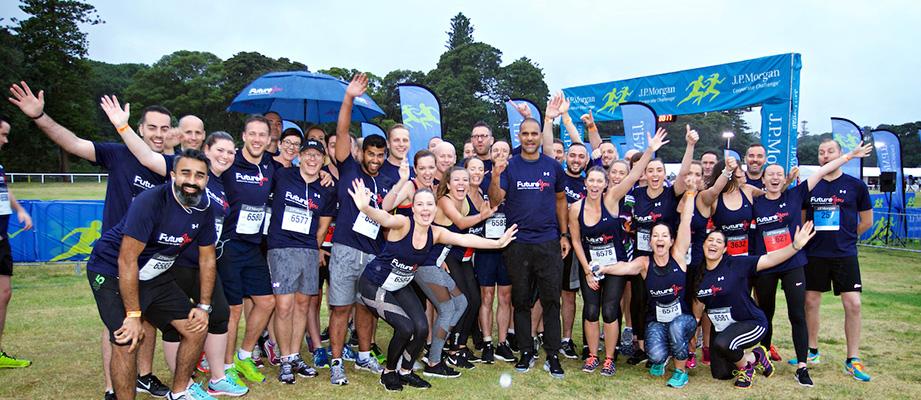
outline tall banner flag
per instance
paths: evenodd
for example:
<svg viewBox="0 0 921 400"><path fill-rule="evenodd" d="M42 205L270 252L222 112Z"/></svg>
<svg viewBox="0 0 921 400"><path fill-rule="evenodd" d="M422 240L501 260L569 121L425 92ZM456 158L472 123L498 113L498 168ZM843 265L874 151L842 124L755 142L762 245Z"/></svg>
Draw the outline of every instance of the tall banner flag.
<svg viewBox="0 0 921 400"><path fill-rule="evenodd" d="M406 126L410 133L410 149L407 157L411 163L416 152L423 149L427 149L428 141L433 137L442 137L441 110L440 104L434 93L426 87L416 84L400 84L398 88L402 117L402 124Z"/></svg>
<svg viewBox="0 0 921 400"><path fill-rule="evenodd" d="M892 199L892 209L893 213L901 214L905 212L904 205L904 186L901 156L901 148L899 139L895 134L887 130L873 130L872 134L877 157L877 163L881 172L896 172L896 190L893 194Z"/></svg>
<svg viewBox="0 0 921 400"><path fill-rule="evenodd" d="M361 129L362 137L365 138L371 135L376 134L382 136L386 139L386 134L384 130L378 125L373 123L361 122Z"/></svg>
<svg viewBox="0 0 921 400"><path fill-rule="evenodd" d="M592 109L596 121L623 120L623 104L632 101L648 104L659 114L681 115L735 109L758 105L762 107L761 142L767 150L767 162L780 164L788 170L797 164L796 153L799 95L799 76L802 65L800 53L788 53L731 63L649 76L568 88L563 88L563 93L571 103L569 114L575 119Z"/></svg>
<svg viewBox="0 0 921 400"><path fill-rule="evenodd" d="M634 149L643 153L648 146L648 137L651 137L656 131L658 119L656 113L649 105L639 102L626 102L621 104L620 103L623 120L626 142L626 150Z"/></svg>
<svg viewBox="0 0 921 400"><path fill-rule="evenodd" d="M531 111L531 116L540 123L543 119L539 108L530 100L518 98L514 98L507 101L505 104L508 117L508 123L510 134L511 149L520 146L518 135L520 124L524 119L518 111L515 105L523 103L527 105ZM565 142L569 140L567 135L565 135L563 141Z"/></svg>
<svg viewBox="0 0 921 400"><path fill-rule="evenodd" d="M861 131L858 125L848 119L832 117L831 119L833 138L839 145L843 155L852 151L859 145L862 140L862 136ZM862 158L855 158L846 163L841 170L846 174L862 180Z"/></svg>

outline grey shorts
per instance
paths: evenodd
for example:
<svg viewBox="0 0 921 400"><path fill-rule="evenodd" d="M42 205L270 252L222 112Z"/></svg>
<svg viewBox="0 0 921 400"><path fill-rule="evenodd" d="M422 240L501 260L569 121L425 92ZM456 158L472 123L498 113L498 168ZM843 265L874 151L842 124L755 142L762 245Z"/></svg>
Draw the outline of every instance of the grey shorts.
<svg viewBox="0 0 921 400"><path fill-rule="evenodd" d="M318 295L319 275L319 253L318 249L300 248L277 248L268 250L267 255L273 293L277 295L299 293L306 295Z"/></svg>
<svg viewBox="0 0 921 400"><path fill-rule="evenodd" d="M329 264L329 268L330 280L328 290L328 303L332 306L348 306L354 304L358 299L358 280L365 267L375 256L342 244L334 243L331 250L331 256Z"/></svg>

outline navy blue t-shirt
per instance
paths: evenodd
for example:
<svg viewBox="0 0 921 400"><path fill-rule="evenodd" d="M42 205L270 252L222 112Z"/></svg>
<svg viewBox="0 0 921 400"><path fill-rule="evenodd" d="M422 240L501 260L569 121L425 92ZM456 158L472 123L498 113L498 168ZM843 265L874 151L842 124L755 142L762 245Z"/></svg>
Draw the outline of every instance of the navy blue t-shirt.
<svg viewBox="0 0 921 400"><path fill-rule="evenodd" d="M733 322L752 321L763 327L767 327L767 320L763 312L755 304L750 295L749 280L756 274L758 261L761 256L742 256L732 257L724 256L715 269L709 270L702 266L703 276L698 287L696 296L704 305L711 321L718 332L722 331Z"/></svg>
<svg viewBox="0 0 921 400"><path fill-rule="evenodd" d="M500 186L505 192L507 227L517 223L519 229L516 240L520 243L537 244L559 239L560 235L556 212L556 194L564 191L562 177L564 173L560 164L546 155L540 154L538 160L530 161L518 156L512 157L500 177Z"/></svg>
<svg viewBox="0 0 921 400"><path fill-rule="evenodd" d="M745 175L746 179L746 183L759 189L764 189L764 185L762 179L751 179L747 174Z"/></svg>
<svg viewBox="0 0 921 400"><path fill-rule="evenodd" d="M236 153L233 165L221 175L226 194L230 204L230 209L224 221L222 236L222 240L239 240L255 244L262 243L262 229L271 190L271 180L275 172L275 164L269 152L264 152L259 164L253 164L244 158L241 150Z"/></svg>
<svg viewBox="0 0 921 400"><path fill-rule="evenodd" d="M118 258L123 237L128 236L146 244L138 259L139 277L141 281L150 280L169 269L174 263L177 257L190 246L205 246L214 245L217 240L209 196L204 196L198 205L189 209L182 207L175 198L171 188L172 183L166 183L140 194L132 203L123 219L99 239L94 247L87 265L89 271L111 276L118 276Z"/></svg>
<svg viewBox="0 0 921 400"><path fill-rule="evenodd" d="M857 231L859 212L872 209L868 188L862 181L846 174L842 175L832 181L820 180L810 193L808 199L806 219L814 221L816 234L807 246L808 256L821 257L852 257L858 254L856 245L858 240Z"/></svg>
<svg viewBox="0 0 921 400"><path fill-rule="evenodd" d="M389 160L385 159L381 167L380 166L379 174L387 177L393 181L394 183L399 182L400 177L399 174L399 165L392 164ZM415 178L415 173L413 168L409 168L409 179Z"/></svg>
<svg viewBox="0 0 921 400"><path fill-rule="evenodd" d="M802 215L801 211L803 200L809 195L808 183L805 181L791 189L784 190L778 199L772 201L765 196L757 197L753 203L756 228L753 237L753 255L763 255L783 248L791 244L796 231L796 227L802 225ZM785 272L807 264L806 251L798 251L795 255L783 263L772 268L765 270L760 274Z"/></svg>
<svg viewBox="0 0 921 400"><path fill-rule="evenodd" d="M384 197L388 194L395 182L380 173L373 177L367 174L358 163L350 155L339 164L340 182L337 186L337 196L340 200L338 213L336 218L338 227L333 233L333 243L338 243L361 251L367 254L379 254L383 241L383 230L379 228L375 238L371 238L355 230L360 213L348 192L352 187L351 182L358 177L363 181L365 186L372 192L372 206L381 208ZM366 223L370 223L370 218L364 218Z"/></svg>
<svg viewBox="0 0 921 400"><path fill-rule="evenodd" d="M8 187L6 181L5 171L4 167L0 164L0 202L4 202L8 204L4 207L10 207L9 212L11 213L4 214L0 214L0 240L8 240L8 227L10 216L12 212L11 206L9 204L10 200Z"/></svg>
<svg viewBox="0 0 921 400"><path fill-rule="evenodd" d="M219 238L223 229L223 221L230 207L223 188L223 184L220 177L216 176L209 170L209 178L206 192L210 200L210 209L213 215L216 233L216 237ZM176 261L175 265L179 267L194 268L199 268L199 252L197 246L189 246L179 257Z"/></svg>
<svg viewBox="0 0 921 400"><path fill-rule="evenodd" d="M564 192L566 196L567 203L571 205L573 203L586 197L586 188L584 183L584 179L581 175L577 177L573 177L564 172L562 176Z"/></svg>
<svg viewBox="0 0 921 400"><path fill-rule="evenodd" d="M155 186L166 182L166 178L155 173L141 164L124 144L116 143L105 143L93 142L96 161L92 163L108 170L108 180L105 197L101 232L107 232L124 217L133 199L142 192ZM172 166L172 159L165 159L168 171Z"/></svg>
<svg viewBox="0 0 921 400"><path fill-rule="evenodd" d="M336 196L334 187L323 187L319 178L307 185L300 173L299 167L291 167L276 171L272 185L273 197L271 218L267 238L268 249L283 248L303 248L318 249L317 230L319 218L332 216L336 214Z"/></svg>
<svg viewBox="0 0 921 400"><path fill-rule="evenodd" d="M649 242L652 226L661 221L668 225L672 231L676 231L679 218L677 207L679 200L675 195L674 187L668 186L655 198L650 198L648 194L648 187L639 187L631 191L634 199L633 212L633 226L637 236L634 257L652 254Z"/></svg>

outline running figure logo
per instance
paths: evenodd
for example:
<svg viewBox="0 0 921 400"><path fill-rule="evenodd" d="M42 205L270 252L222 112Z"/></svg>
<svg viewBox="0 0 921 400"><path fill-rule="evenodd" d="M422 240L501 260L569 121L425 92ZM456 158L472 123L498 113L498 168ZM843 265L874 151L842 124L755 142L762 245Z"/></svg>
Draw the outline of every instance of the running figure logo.
<svg viewBox="0 0 921 400"><path fill-rule="evenodd" d="M440 119L438 116L438 111L434 108L420 102L417 108L411 105L403 105L401 109L403 116L403 124L409 127L413 127L416 124L420 124L425 129L429 129L440 123Z"/></svg>
<svg viewBox="0 0 921 400"><path fill-rule="evenodd" d="M628 100L627 99L633 92L629 90L629 86L625 86L619 90L616 86L611 89L611 91L603 96L603 100L605 100L605 104L597 112L610 111L612 114L620 104Z"/></svg>
<svg viewBox="0 0 921 400"><path fill-rule="evenodd" d="M91 253L93 245L101 236L101 220L93 220L88 227L83 227L75 228L61 239L62 243L75 234L79 234L77 241L69 250L52 258L50 262L66 260L79 255L79 260L86 260Z"/></svg>
<svg viewBox="0 0 921 400"><path fill-rule="evenodd" d="M859 145L860 137L859 135L835 135L834 139L839 145L843 154L852 151Z"/></svg>
<svg viewBox="0 0 921 400"><path fill-rule="evenodd" d="M712 102L721 92L715 87L724 82L726 78L720 79L719 73L713 73L705 80L703 75L699 75L697 79L689 83L686 89L686 91L690 89L690 93L676 105L679 106L685 102L691 100L695 104L700 105L704 98L709 95L710 97L708 101Z"/></svg>

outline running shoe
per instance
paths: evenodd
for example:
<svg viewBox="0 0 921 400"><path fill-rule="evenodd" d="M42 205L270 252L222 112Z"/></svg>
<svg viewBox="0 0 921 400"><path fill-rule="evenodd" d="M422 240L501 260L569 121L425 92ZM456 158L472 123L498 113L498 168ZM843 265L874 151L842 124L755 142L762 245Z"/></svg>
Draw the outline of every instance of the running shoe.
<svg viewBox="0 0 921 400"><path fill-rule="evenodd" d="M164 397L168 400L190 400L192 399L188 392L182 395L175 395L171 392L170 392Z"/></svg>
<svg viewBox="0 0 921 400"><path fill-rule="evenodd" d="M806 367L802 367L797 369L795 373L794 378L798 383L800 385L806 387L813 387L814 384L810 376Z"/></svg>
<svg viewBox="0 0 921 400"><path fill-rule="evenodd" d="M620 342L621 354L629 357L633 355L634 349L634 337L633 332L631 327L626 327L623 331Z"/></svg>
<svg viewBox="0 0 921 400"><path fill-rule="evenodd" d="M285 361L281 363L279 370L278 380L285 384L295 384L295 378L294 369L292 363L288 361Z"/></svg>
<svg viewBox="0 0 921 400"><path fill-rule="evenodd" d="M475 367L467 358L466 352L458 350L452 354L448 355L447 360L448 364L453 367L463 369L474 369Z"/></svg>
<svg viewBox="0 0 921 400"><path fill-rule="evenodd" d="M770 359L764 346L756 346L752 351L755 356L755 365L756 369L763 374L763 376L767 378L773 375L774 371L774 367L772 362Z"/></svg>
<svg viewBox="0 0 921 400"><path fill-rule="evenodd" d="M702 347L702 351L701 364L709 366L710 364L710 354L709 347Z"/></svg>
<svg viewBox="0 0 921 400"><path fill-rule="evenodd" d="M318 374L316 370L308 365L298 354L292 365L295 373L300 376L305 378L309 378L316 377Z"/></svg>
<svg viewBox="0 0 921 400"><path fill-rule="evenodd" d="M461 349L460 348L460 352L464 353L464 355L467 360L468 361L472 363L482 363L483 361L480 357L476 356L473 352L469 347L465 347Z"/></svg>
<svg viewBox="0 0 921 400"><path fill-rule="evenodd" d="M355 369L370 372L376 374L380 374L383 372L383 368L377 360L377 359L373 357L369 357L368 359L358 359L355 363Z"/></svg>
<svg viewBox="0 0 921 400"><path fill-rule="evenodd" d="M471 334L474 345L474 348L478 351L482 351L485 345L485 341L483 339L483 335L481 329L477 329Z"/></svg>
<svg viewBox="0 0 921 400"><path fill-rule="evenodd" d="M401 391L403 388L402 382L396 371L389 371L391 372L382 373L380 376L380 382L385 388L388 391L394 392L395 391Z"/></svg>
<svg viewBox="0 0 921 400"><path fill-rule="evenodd" d="M864 370L865 368L862 362L859 358L854 358L849 361L845 361L844 365L845 369L845 372L853 376L857 380L865 382L869 382L871 378Z"/></svg>
<svg viewBox="0 0 921 400"><path fill-rule="evenodd" d="M691 352L693 353L690 353L686 363L686 368L688 369L692 369L696 368L697 364L696 352Z"/></svg>
<svg viewBox="0 0 921 400"><path fill-rule="evenodd" d="M245 386L240 386L227 376L216 382L210 381L208 383L208 393L213 396L224 396L237 397L242 396L248 393L248 388Z"/></svg>
<svg viewBox="0 0 921 400"><path fill-rule="evenodd" d="M203 389L199 383L194 383L187 388L187 395L190 399L197 400L217 400L213 397L207 391Z"/></svg>
<svg viewBox="0 0 921 400"><path fill-rule="evenodd" d="M429 359L428 359L430 351L431 346L430 342L423 347L422 351L422 355L420 358L425 364L429 363Z"/></svg>
<svg viewBox="0 0 921 400"><path fill-rule="evenodd" d="M329 368L330 355L327 349L323 347L313 350L313 360L315 368Z"/></svg>
<svg viewBox="0 0 921 400"><path fill-rule="evenodd" d="M461 375L461 373L448 366L444 360L443 360L433 366L426 365L423 370L423 376L442 378L455 378Z"/></svg>
<svg viewBox="0 0 921 400"><path fill-rule="evenodd" d="M650 375L655 377L659 377L664 376L665 370L665 363L661 363L663 364L653 364L649 370Z"/></svg>
<svg viewBox="0 0 921 400"><path fill-rule="evenodd" d="M674 388L681 388L685 387L688 383L689 379L687 372L676 368L673 373L670 379L668 380L666 386Z"/></svg>
<svg viewBox="0 0 921 400"><path fill-rule="evenodd" d="M0 351L0 368L22 368L29 367L32 363L30 360L20 359L17 358L4 352Z"/></svg>
<svg viewBox="0 0 921 400"><path fill-rule="evenodd" d="M210 367L204 352L202 352L200 359L196 367L196 369L200 372L204 374L209 374L210 372Z"/></svg>
<svg viewBox="0 0 921 400"><path fill-rule="evenodd" d="M509 362L516 362L516 357L514 356L513 351L507 341L498 345L495 350L494 357L498 360Z"/></svg>
<svg viewBox="0 0 921 400"><path fill-rule="evenodd" d="M324 328L320 335L321 342L324 343L328 343L329 339L329 334L328 327L326 328Z"/></svg>
<svg viewBox="0 0 921 400"><path fill-rule="evenodd" d="M557 354L549 354L542 368L549 373L551 377L559 379L564 379L564 371L561 366L559 358Z"/></svg>
<svg viewBox="0 0 921 400"><path fill-rule="evenodd" d="M575 343L570 339L561 342L561 346L558 352L568 359L577 359L578 355L575 350Z"/></svg>
<svg viewBox="0 0 921 400"><path fill-rule="evenodd" d="M807 356L807 362L810 364L821 364L821 355L818 351L814 353L812 351L808 351ZM799 362L797 358L793 358L787 361L791 365L797 365Z"/></svg>
<svg viewBox="0 0 921 400"><path fill-rule="evenodd" d="M494 364L495 360L495 349L491 342L484 342L484 343L480 359L482 363L489 364Z"/></svg>
<svg viewBox="0 0 921 400"><path fill-rule="evenodd" d="M104 394L104 400L117 400L114 391L106 391Z"/></svg>
<svg viewBox="0 0 921 400"><path fill-rule="evenodd" d="M782 358L776 348L772 343L769 347L769 354L771 361L773 361L777 362L782 361Z"/></svg>
<svg viewBox="0 0 921 400"><path fill-rule="evenodd" d="M349 346L347 345L343 347L342 355L342 359L345 361L354 362L358 359L358 354Z"/></svg>
<svg viewBox="0 0 921 400"><path fill-rule="evenodd" d="M734 386L739 389L748 389L752 386L755 370L754 366L750 362L746 366L741 369L733 371L733 375L736 376L736 380Z"/></svg>
<svg viewBox="0 0 921 400"><path fill-rule="evenodd" d="M586 361L589 356L590 352L588 346L583 344L581 354L581 359L583 362Z"/></svg>
<svg viewBox="0 0 921 400"><path fill-rule="evenodd" d="M419 389L426 389L431 388L431 384L412 372L408 374L398 374L402 384L405 386L407 386Z"/></svg>
<svg viewBox="0 0 921 400"><path fill-rule="evenodd" d="M583 364L582 371L584 372L591 373L595 371L598 367L600 363L597 356L590 354Z"/></svg>
<svg viewBox="0 0 921 400"><path fill-rule="evenodd" d="M241 360L238 355L234 355L234 366L239 374L248 381L255 382L265 382L265 376L259 370L252 359L251 357L244 360Z"/></svg>
<svg viewBox="0 0 921 400"><path fill-rule="evenodd" d="M263 343L262 347L264 356L272 366L276 366L280 364L281 361L278 352L278 347L276 343L270 339L266 339Z"/></svg>
<svg viewBox="0 0 921 400"><path fill-rule="evenodd" d="M151 396L163 398L170 392L170 388L163 384L156 376L151 373L144 376L137 376L136 385L136 391L150 394Z"/></svg>
<svg viewBox="0 0 921 400"><path fill-rule="evenodd" d="M261 369L265 367L265 364L261 355L262 351L258 348L257 348L252 352L251 359L252 359L254 364L257 368Z"/></svg>
<svg viewBox="0 0 921 400"><path fill-rule="evenodd" d="M611 358L606 357L601 370L601 375L607 377L614 376L616 373L616 369L615 360Z"/></svg>
<svg viewBox="0 0 921 400"><path fill-rule="evenodd" d="M521 356L515 366L516 371L523 373L527 372L534 367L536 361L533 353L527 351L521 352Z"/></svg>
<svg viewBox="0 0 921 400"><path fill-rule="evenodd" d="M643 349L637 348L633 351L633 354L628 358L627 363L631 365L637 365L647 360L648 359L647 355Z"/></svg>
<svg viewBox="0 0 921 400"><path fill-rule="evenodd" d="M376 358L379 364L385 364L386 362L386 353L381 350L379 346L375 343L372 343L371 350L370 349L371 355L372 357Z"/></svg>
<svg viewBox="0 0 921 400"><path fill-rule="evenodd" d="M520 350L517 343L516 334L513 332L508 332L506 342L509 346L512 351L517 352L515 353L520 352Z"/></svg>
<svg viewBox="0 0 921 400"><path fill-rule="evenodd" d="M226 378L232 381L235 385L247 388L247 386L244 381L240 378L239 374L235 367L230 367L232 368L225 369L224 373Z"/></svg>
<svg viewBox="0 0 921 400"><path fill-rule="evenodd" d="M333 359L330 364L330 380L331 384L336 385L348 385L348 381L344 367L341 359Z"/></svg>

